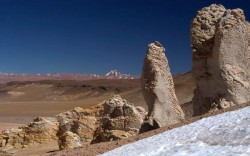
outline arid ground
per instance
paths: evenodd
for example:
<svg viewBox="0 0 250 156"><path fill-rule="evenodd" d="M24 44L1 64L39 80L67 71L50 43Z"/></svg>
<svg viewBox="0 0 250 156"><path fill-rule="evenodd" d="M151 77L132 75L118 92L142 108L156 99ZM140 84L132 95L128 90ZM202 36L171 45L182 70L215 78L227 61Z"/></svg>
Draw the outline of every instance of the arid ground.
<svg viewBox="0 0 250 156"><path fill-rule="evenodd" d="M118 94L130 102L137 106L141 106L147 109L147 107L142 95L140 85L140 79L128 80L110 80L104 79L102 80L74 81L51 81L23 82L11 82L0 86L0 96L1 100L0 105L0 131L21 126L30 122L37 116L52 116L68 110L70 110L76 107L88 108L97 104L111 97L115 94ZM191 101L193 96L194 82L191 73L187 73L174 76L175 87L178 99L188 119L192 116L192 105ZM46 146L36 145L32 148L25 149L15 154L19 155L41 154L51 151L55 151L59 148L56 142Z"/></svg>
<svg viewBox="0 0 250 156"><path fill-rule="evenodd" d="M133 103L137 106L141 106L148 109L141 93L140 83L140 79L130 80L104 80L74 81L49 81L27 82L11 82L6 84L0 85L0 99L1 97L0 106L0 130L12 127L20 126L20 124L26 124L32 121L36 116L52 116L71 109L75 107L88 108L101 102L108 99L115 94L119 94L128 101ZM192 93L194 89L194 83L190 72L185 74L181 74L174 77L176 92L180 103L184 108L187 111L186 107L191 105L189 103L192 99Z"/></svg>
<svg viewBox="0 0 250 156"><path fill-rule="evenodd" d="M0 106L0 130L12 128L27 124L33 120L36 116L52 116L57 114L77 107L88 108L101 102L108 99L110 97L115 94L119 94L124 98L138 106L141 106L147 109L147 107L142 96L140 86L140 80L136 79L137 80L102 80L80 81L50 81L28 82L13 82L6 84L0 86L0 95L1 99ZM40 154L51 155L96 155L134 141L160 133L198 120L203 118L221 113L238 109L250 105L249 103L243 104L240 106L235 106L227 109L209 113L196 117L192 117L193 110L191 101L193 96L193 92L195 88L194 82L191 73L187 73L174 76L175 87L177 96L181 106L184 111L186 118L183 122L173 125L154 130L126 139L89 145L85 147L73 150L63 151L58 151L58 146L56 142L52 142L47 145L34 144L31 148L24 149L14 154L23 156L26 155Z"/></svg>

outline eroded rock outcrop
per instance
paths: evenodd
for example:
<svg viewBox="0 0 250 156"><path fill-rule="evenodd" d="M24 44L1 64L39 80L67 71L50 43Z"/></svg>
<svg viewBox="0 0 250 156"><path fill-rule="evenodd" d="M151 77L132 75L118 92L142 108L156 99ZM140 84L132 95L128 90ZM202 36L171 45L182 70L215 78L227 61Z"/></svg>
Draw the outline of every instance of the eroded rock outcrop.
<svg viewBox="0 0 250 156"><path fill-rule="evenodd" d="M149 44L146 56L144 62L141 81L143 94L146 102L148 106L148 123L154 127L162 127L168 125L174 124L184 119L184 114L178 102L175 92L173 80L171 73L169 68L168 61L165 55L165 49L158 41L153 43Z"/></svg>
<svg viewBox="0 0 250 156"><path fill-rule="evenodd" d="M59 141L59 147L61 150L64 149L73 149L79 147L81 147L82 146L80 137L76 134L70 131L65 132L60 138Z"/></svg>
<svg viewBox="0 0 250 156"><path fill-rule="evenodd" d="M250 101L249 79L250 77L248 67L249 69L249 58L250 58L248 50L248 30L243 11L242 9L227 10L224 6L213 4L208 7L202 8L192 22L191 27L191 42L193 57L193 64L192 69L196 82L197 87L195 91L193 100L194 106L194 115L199 115L205 113L214 108L224 108Z"/></svg>
<svg viewBox="0 0 250 156"><path fill-rule="evenodd" d="M75 138L77 138L72 136L71 133L74 133L74 136L76 135L80 138L79 139L81 146L83 145L90 144L95 138L94 136L99 124L98 120L95 117L91 116L83 116L79 115L81 114L80 108L76 108L73 112L67 112L62 114L67 114L71 116L73 114L78 114L75 116L79 116L75 119L74 118L72 119L68 118L67 120L62 120L64 121L60 122L59 130L57 134L60 138L59 141L59 145L60 149L63 149L65 147L69 148L73 146L69 145L66 145L71 142L67 138L71 139ZM61 114L60 113L60 117L64 116ZM67 133L70 132L69 134L65 135L65 133ZM65 142L66 140L66 144Z"/></svg>
<svg viewBox="0 0 250 156"><path fill-rule="evenodd" d="M250 23L248 22L247 21L248 29L248 51L250 54Z"/></svg>
<svg viewBox="0 0 250 156"><path fill-rule="evenodd" d="M119 96L113 96L115 97L110 99L104 103L104 112L102 122L102 130L101 134L102 141L107 141L120 139L135 135L139 133L141 126L143 123L144 119L147 114L144 109L140 107L136 107L132 104L123 99Z"/></svg>
<svg viewBox="0 0 250 156"><path fill-rule="evenodd" d="M84 109L77 107L73 110L69 111L59 114L54 117L39 117L35 119L32 123L27 126L22 127L3 131L0 135L0 151L16 151L12 149L19 148L27 148L33 144L44 144L48 143L52 141L58 141L59 149L70 149L87 145L91 143L95 143L105 141L115 140L129 137L138 134L144 119L147 114L144 109L140 107L136 107L132 104L123 99L118 95L116 95L108 100L93 107L89 109Z"/></svg>
<svg viewBox="0 0 250 156"><path fill-rule="evenodd" d="M12 148L19 147L23 148L31 144L36 143L44 143L52 141L58 139L57 132L59 128L59 123L56 118L39 118L41 117L34 119L34 122L33 122L27 126L24 126L19 128L15 128L8 130L3 131L0 135L0 150L10 149Z"/></svg>

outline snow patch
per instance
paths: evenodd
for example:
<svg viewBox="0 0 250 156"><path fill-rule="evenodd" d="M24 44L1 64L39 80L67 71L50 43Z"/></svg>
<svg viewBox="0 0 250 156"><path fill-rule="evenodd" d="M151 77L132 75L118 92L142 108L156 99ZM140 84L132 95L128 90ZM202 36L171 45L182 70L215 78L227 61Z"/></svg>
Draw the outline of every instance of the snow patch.
<svg viewBox="0 0 250 156"><path fill-rule="evenodd" d="M201 155L206 156L212 156L216 155L225 156L246 156L250 155L250 107L247 107L240 110L233 111L203 119L198 121L182 127L173 129L157 135L126 145L103 154L101 156L136 156L134 155L143 156L166 156L164 155L173 156L182 156L180 155L199 156Z"/></svg>

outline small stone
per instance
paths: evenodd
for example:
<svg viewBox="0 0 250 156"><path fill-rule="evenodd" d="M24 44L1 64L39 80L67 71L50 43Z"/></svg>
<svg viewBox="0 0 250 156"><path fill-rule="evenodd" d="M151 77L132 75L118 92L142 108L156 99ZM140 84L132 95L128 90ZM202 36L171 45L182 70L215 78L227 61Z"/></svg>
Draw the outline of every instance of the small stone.
<svg viewBox="0 0 250 156"><path fill-rule="evenodd" d="M23 145L22 148L23 149L27 148L28 146L27 145Z"/></svg>

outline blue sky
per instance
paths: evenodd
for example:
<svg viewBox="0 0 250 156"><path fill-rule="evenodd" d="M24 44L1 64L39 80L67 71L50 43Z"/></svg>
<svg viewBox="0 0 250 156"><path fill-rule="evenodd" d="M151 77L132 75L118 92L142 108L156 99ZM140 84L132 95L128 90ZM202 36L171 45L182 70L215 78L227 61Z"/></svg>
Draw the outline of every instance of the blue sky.
<svg viewBox="0 0 250 156"><path fill-rule="evenodd" d="M173 74L189 71L191 68L191 52L189 36L190 22L195 16L198 10L213 3L222 4L228 9L242 8L249 21L250 16L249 0L216 0L212 1L206 0L177 0L173 1L161 0L21 0L0 0L0 72L13 73L90 73L103 74L112 69L116 69L124 73L130 73L134 75L140 75L147 47L148 44L156 40L162 43L166 50L166 54L170 63L171 70Z"/></svg>

